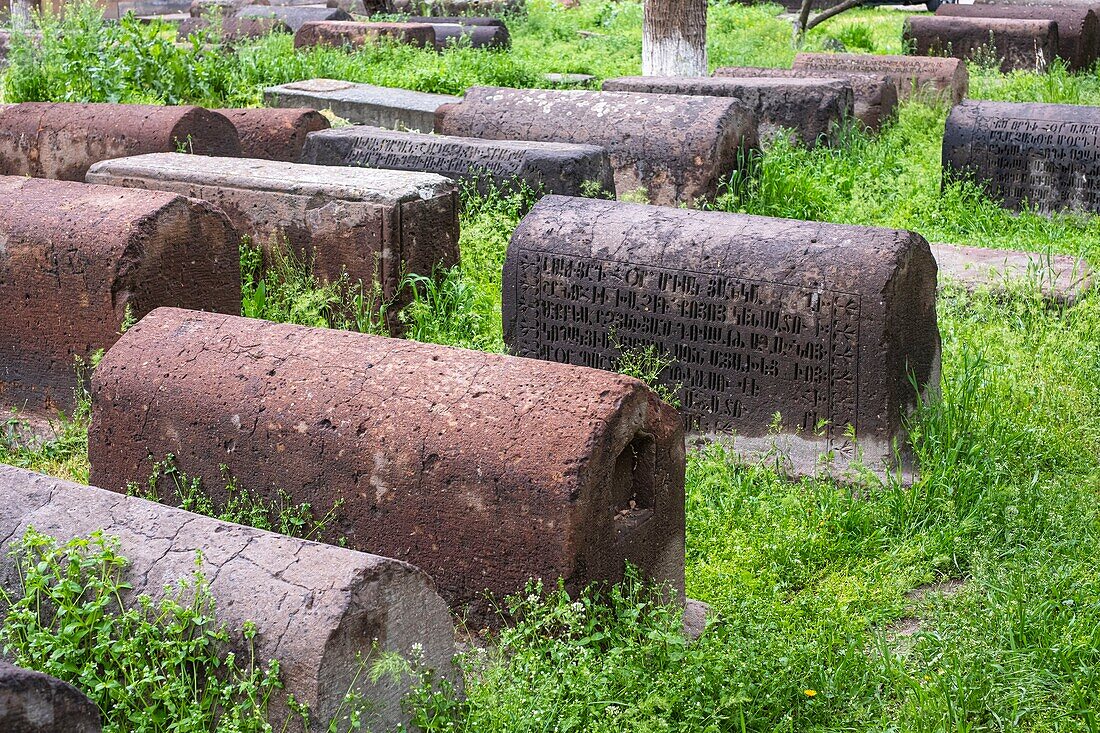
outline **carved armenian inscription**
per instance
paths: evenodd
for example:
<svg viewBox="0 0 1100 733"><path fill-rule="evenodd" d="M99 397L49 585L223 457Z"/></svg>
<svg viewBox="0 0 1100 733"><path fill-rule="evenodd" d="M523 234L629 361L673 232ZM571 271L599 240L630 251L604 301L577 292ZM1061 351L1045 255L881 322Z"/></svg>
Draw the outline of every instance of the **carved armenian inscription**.
<svg viewBox="0 0 1100 733"><path fill-rule="evenodd" d="M973 175L980 180L989 182L994 192L1010 206L1018 208L1025 200L1038 210L1047 213L1065 208L1100 211L1100 122L1062 121L1020 117L999 116L986 119L979 113L975 122L981 145L975 144L968 165Z"/></svg>
<svg viewBox="0 0 1100 733"><path fill-rule="evenodd" d="M473 157L468 150L455 149L453 143L380 137L374 137L367 144L355 147L349 155L347 165L386 168L406 169L411 166L419 170L427 170L458 175L467 175L471 169L471 162L497 176L511 176L523 167L526 152L519 148L511 149L499 145L481 147Z"/></svg>
<svg viewBox="0 0 1100 733"><path fill-rule="evenodd" d="M622 350L652 345L674 361L661 376L666 385L679 385L681 408L689 429L706 433L731 432L747 436L765 435L777 411L786 430L801 429L808 436L824 431L831 449L847 450L846 427L858 428L857 360L859 344L860 296L837 291L810 290L790 285L594 258L581 258L524 251L518 261L515 348L518 355L611 370Z"/></svg>

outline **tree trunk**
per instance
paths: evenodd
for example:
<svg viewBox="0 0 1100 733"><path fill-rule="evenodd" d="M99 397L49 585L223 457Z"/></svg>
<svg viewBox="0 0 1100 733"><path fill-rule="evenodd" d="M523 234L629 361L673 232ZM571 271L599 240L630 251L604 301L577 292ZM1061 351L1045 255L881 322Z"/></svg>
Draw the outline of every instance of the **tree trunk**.
<svg viewBox="0 0 1100 733"><path fill-rule="evenodd" d="M31 11L34 4L33 0L11 0L10 5L11 27L15 30L23 31L29 29L31 25Z"/></svg>
<svg viewBox="0 0 1100 733"><path fill-rule="evenodd" d="M643 74L647 76L706 76L708 72L706 45L706 24L707 0L645 0L642 53L643 61Z"/></svg>

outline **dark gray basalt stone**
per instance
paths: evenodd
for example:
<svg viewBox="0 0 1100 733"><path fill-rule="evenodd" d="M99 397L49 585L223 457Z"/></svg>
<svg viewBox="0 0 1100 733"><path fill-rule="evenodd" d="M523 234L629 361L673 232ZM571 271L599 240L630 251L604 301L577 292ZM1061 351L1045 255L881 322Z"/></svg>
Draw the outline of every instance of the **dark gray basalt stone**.
<svg viewBox="0 0 1100 733"><path fill-rule="evenodd" d="M7 733L99 733L101 729L99 711L96 705L75 687L48 675L16 667L0 659L0 731Z"/></svg>
<svg viewBox="0 0 1100 733"><path fill-rule="evenodd" d="M1052 20L930 16L918 16L905 19L903 40L912 46L914 54L920 56L948 56L965 60L994 59L998 64L1001 71L1006 73L1013 70L1042 70L1057 56L1059 49L1058 24Z"/></svg>
<svg viewBox="0 0 1100 733"><path fill-rule="evenodd" d="M955 178L969 179L981 185L988 194L1008 209L1021 210L1027 205L1041 213L1071 210L1100 213L1100 107L1004 102L971 101L955 106L947 119L943 144L943 162L945 183Z"/></svg>
<svg viewBox="0 0 1100 733"><path fill-rule="evenodd" d="M349 21L353 19L350 14L338 8L332 8L305 6L266 6L256 5L242 8L237 12L236 17L242 19L252 18L267 19L273 19L287 25L295 34L304 24L312 22L339 21Z"/></svg>
<svg viewBox="0 0 1100 733"><path fill-rule="evenodd" d="M839 53L797 53L793 63L794 69L822 72L850 72L883 74L891 78L897 87L899 99L905 100L915 96L941 98L956 104L962 101L967 95L969 78L965 63L956 58Z"/></svg>
<svg viewBox="0 0 1100 733"><path fill-rule="evenodd" d="M935 306L937 268L926 241L912 232L549 196L536 205L516 230L509 246L503 274L503 313L506 343L515 355L613 370L623 349L653 347L673 361L660 380L677 391L689 430L703 436L737 435L733 446L746 454L778 454L796 474L817 471L823 456L831 456L833 470L844 469L860 456L870 468L884 470L895 467L895 440L902 449L904 416L917 404L910 374L922 392L937 389L940 367L940 343ZM775 432L775 413L781 415L781 428Z"/></svg>
<svg viewBox="0 0 1100 733"><path fill-rule="evenodd" d="M598 184L601 191L614 192L614 179L607 152L597 146L531 142L499 141L393 131L367 126L351 126L311 133L308 137L301 158L301 163L336 166L356 166L436 173L457 179L476 180L483 191L490 183L497 187L508 189L520 182L536 192L578 196L585 192L585 184Z"/></svg>

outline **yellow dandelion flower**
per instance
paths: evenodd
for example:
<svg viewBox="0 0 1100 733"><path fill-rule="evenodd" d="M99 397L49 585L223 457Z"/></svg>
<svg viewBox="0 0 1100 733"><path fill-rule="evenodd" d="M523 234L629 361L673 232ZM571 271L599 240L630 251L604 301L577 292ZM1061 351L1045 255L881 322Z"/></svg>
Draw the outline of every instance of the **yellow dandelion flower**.
<svg viewBox="0 0 1100 733"><path fill-rule="evenodd" d="M804 689L804 694L808 697L812 697L816 696L817 692L816 690L812 689L806 689L805 691Z"/></svg>

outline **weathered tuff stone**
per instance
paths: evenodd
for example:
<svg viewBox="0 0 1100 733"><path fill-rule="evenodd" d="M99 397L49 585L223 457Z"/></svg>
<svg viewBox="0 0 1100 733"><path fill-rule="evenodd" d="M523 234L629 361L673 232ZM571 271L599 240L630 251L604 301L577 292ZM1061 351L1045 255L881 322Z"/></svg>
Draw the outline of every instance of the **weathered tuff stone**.
<svg viewBox="0 0 1100 733"><path fill-rule="evenodd" d="M1036 285L1045 298L1056 303L1071 305L1092 287L1093 278L1091 269L1083 258L1063 255L940 244L932 244L931 249L936 260L941 280L945 277L972 292L983 288L996 292L1006 290L1018 283Z"/></svg>
<svg viewBox="0 0 1100 733"><path fill-rule="evenodd" d="M253 5L242 8L237 14L238 19L256 18L261 19L273 19L284 24L296 33L307 23L331 21L351 21L353 16L338 8L330 8L310 6L261 6Z"/></svg>
<svg viewBox="0 0 1100 733"><path fill-rule="evenodd" d="M407 13L411 15L452 16L484 14L521 13L525 10L525 0L387 0L387 8L390 12L399 13Z"/></svg>
<svg viewBox="0 0 1100 733"><path fill-rule="evenodd" d="M351 126L310 134L301 158L302 163L335 166L357 166L436 173L453 178L476 181L483 192L491 185L508 190L523 183L535 192L578 196L585 193L585 184L599 184L600 189L609 193L614 190L614 180L608 154L598 146L530 142L498 141L391 131L375 127Z"/></svg>
<svg viewBox="0 0 1100 733"><path fill-rule="evenodd" d="M437 116L436 132L457 136L599 145L608 151L615 174L616 192L621 196L644 188L650 201L662 205L691 204L716 194L720 180L736 170L742 150L757 147L756 121L750 109L738 100L696 96L567 90L525 90L477 87L470 89L461 103L441 107Z"/></svg>
<svg viewBox="0 0 1100 733"><path fill-rule="evenodd" d="M265 246L281 235L294 253L305 252L314 265L314 273L323 280L336 281L345 270L353 283L380 284L383 296L403 306L401 280L408 274L430 275L437 266L450 267L458 262L458 198L455 185L444 177L426 173L317 166L250 159L204 158L175 154L157 154L102 162L89 171L88 182L176 192L208 201L225 211L240 231Z"/></svg>
<svg viewBox="0 0 1100 733"><path fill-rule="evenodd" d="M223 19L217 27L220 31L220 40L227 42L234 42L249 39L261 38L272 33L291 33L291 28L281 21L270 18L246 18L228 17ZM205 18L187 18L178 25L177 36L180 40L186 40L193 34L205 31L213 32L215 24Z"/></svg>
<svg viewBox="0 0 1100 733"><path fill-rule="evenodd" d="M1027 205L1044 214L1066 209L1100 213L1100 107L977 101L955 105L947 119L943 144L944 183L954 178L970 179L982 186L988 194L1007 208L1021 210Z"/></svg>
<svg viewBox="0 0 1100 733"><path fill-rule="evenodd" d="M828 53L797 53L793 65L793 69L817 72L851 72L883 74L891 78L897 87L899 99L904 100L914 96L929 95L939 96L956 104L964 99L968 91L968 73L964 62L958 59L950 58Z"/></svg>
<svg viewBox="0 0 1100 733"><path fill-rule="evenodd" d="M413 23L448 24L457 24L469 26L488 26L506 28L505 22L495 17L479 16L409 16L406 20Z"/></svg>
<svg viewBox="0 0 1100 733"><path fill-rule="evenodd" d="M427 93L326 79L313 79L265 89L265 103L273 107L305 107L331 110L334 114L355 124L376 126L391 129L405 129L431 134L434 128L437 110L445 104L461 101L460 97Z"/></svg>
<svg viewBox="0 0 1100 733"><path fill-rule="evenodd" d="M251 108L247 109L221 109L216 111L227 117L234 125L240 138L243 157L290 162L298 161L309 133L329 129L330 124L326 118L315 110L299 108L282 109L274 108Z"/></svg>
<svg viewBox="0 0 1100 733"><path fill-rule="evenodd" d="M897 87L890 78L881 74L867 74L847 72L832 72L828 74L803 70L756 67L722 67L715 70L713 76L718 77L805 79L809 80L838 79L849 82L853 90L853 103L854 116L864 125L872 130L878 131L884 122L895 114L898 101Z"/></svg>
<svg viewBox="0 0 1100 733"><path fill-rule="evenodd" d="M304 23L297 31L294 40L295 49L316 46L330 46L337 47L348 46L357 48L366 45L376 44L383 39L398 43L422 47L435 47L435 31L433 26L427 24L354 22L355 21L325 21Z"/></svg>
<svg viewBox="0 0 1100 733"><path fill-rule="evenodd" d="M817 470L821 456L833 451L834 468L843 468L861 453L868 466L878 469L894 465L894 441L904 437L902 419L918 398L908 379L911 372L922 390L938 385L940 343L935 310L936 266L924 238L910 232L549 196L536 205L518 227L509 246L503 274L503 313L506 342L515 355L610 369L623 348L654 346L673 361L661 381L678 391L688 429L703 435L737 434L735 446L747 454L777 449L797 474ZM782 415L782 434L773 434L773 415ZM848 439L847 426L855 428L856 446Z"/></svg>
<svg viewBox="0 0 1100 733"><path fill-rule="evenodd" d="M753 110L759 126L758 134L761 141L775 138L784 130L792 130L805 146L815 146L820 142L832 144L843 120L852 118L854 109L852 85L843 80L752 78L666 77L622 77L605 81L602 89L609 91L696 95L737 98Z"/></svg>
<svg viewBox="0 0 1100 733"><path fill-rule="evenodd" d="M1058 57L1063 59L1071 70L1090 69L1100 55L1100 23L1097 12L1100 7L1100 1L1094 5L1088 5L1057 7L1022 5L965 5L954 3L942 4L936 11L937 16L973 18L1009 18L1039 20L1048 19L1056 22L1058 27Z"/></svg>
<svg viewBox="0 0 1100 733"><path fill-rule="evenodd" d="M223 115L198 107L168 107L147 105L50 103L22 103L0 108L0 174L81 181L92 164L102 160L154 152L168 152L183 148L195 154L236 156L240 154L239 138L232 124Z"/></svg>
<svg viewBox="0 0 1100 733"><path fill-rule="evenodd" d="M265 6L269 4L269 0L192 0L189 9L189 15L194 18L199 18L213 14L221 14L223 18L231 17L244 8L250 6Z"/></svg>
<svg viewBox="0 0 1100 733"><path fill-rule="evenodd" d="M278 489L320 508L343 501L335 532L351 546L415 563L429 573L454 609L471 603L476 623L493 617L484 590L500 595L522 589L528 577L563 578L572 593L591 581L621 579L625 560L682 593L684 550L684 448L679 416L636 379L605 372L355 333L161 309L128 331L96 369L89 451L92 481L115 489L148 476L148 456L174 455L179 468L216 489L222 463L250 491L275 498Z"/></svg>
<svg viewBox="0 0 1100 733"><path fill-rule="evenodd" d="M494 49L508 49L511 44L511 38L507 28L503 26L442 23L431 23L435 36L435 48L441 51L453 45L459 45L468 44L471 48Z"/></svg>
<svg viewBox="0 0 1100 733"><path fill-rule="evenodd" d="M965 60L988 58L996 59L1002 72L1043 69L1058 54L1059 42L1057 22L1049 20L1028 20L997 18L973 18L930 16L906 17L903 29L903 40L913 48L913 53L919 56L949 56Z"/></svg>
<svg viewBox="0 0 1100 733"><path fill-rule="evenodd" d="M0 659L0 729L6 733L97 733L101 732L99 709L87 697L73 686L48 675L16 667Z"/></svg>
<svg viewBox="0 0 1100 733"><path fill-rule="evenodd" d="M278 659L286 692L311 708L311 733L326 732L348 692L359 693L374 706L367 718L371 729L390 730L408 718L401 713L400 700L406 689L387 681L372 685L360 670L359 654L371 664L375 639L383 651L409 655L415 644L421 645L427 665L452 678L453 635L451 615L424 572L404 562L224 522L126 495L75 484L7 466L0 466L0 551L6 559L29 526L62 542L98 532L118 539L120 553L130 561L123 578L132 588L127 593L130 603L141 593L158 599L170 593L164 588L191 577L196 568L196 553L201 553L200 566L216 604L215 621L234 630L232 645L240 658L249 659L250 650L239 634L246 621L256 624L254 643L258 659ZM10 592L18 588L18 578L11 563L0 569L0 586ZM272 722L286 718L287 709L277 695L269 712ZM303 729L291 716L293 731Z"/></svg>
<svg viewBox="0 0 1100 733"><path fill-rule="evenodd" d="M240 293L238 239L225 215L204 203L165 193L139 191L18 177L0 177L0 303L4 303L4 316L0 321L0 406L5 411L15 406L35 411L72 408L77 381L75 357L88 361L93 353L114 343L127 316L138 317L161 305L240 313Z"/></svg>

